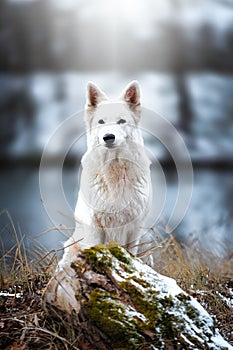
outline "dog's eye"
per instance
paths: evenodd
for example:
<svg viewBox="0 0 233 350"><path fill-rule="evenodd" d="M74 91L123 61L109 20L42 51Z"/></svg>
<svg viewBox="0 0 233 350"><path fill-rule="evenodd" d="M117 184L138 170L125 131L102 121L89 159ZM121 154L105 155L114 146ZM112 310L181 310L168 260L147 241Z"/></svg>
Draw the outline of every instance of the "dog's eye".
<svg viewBox="0 0 233 350"><path fill-rule="evenodd" d="M101 119L97 122L100 124L104 124L105 123L103 119Z"/></svg>
<svg viewBox="0 0 233 350"><path fill-rule="evenodd" d="M122 119L121 119L119 120L118 120L117 124L122 124L126 123L126 120Z"/></svg>

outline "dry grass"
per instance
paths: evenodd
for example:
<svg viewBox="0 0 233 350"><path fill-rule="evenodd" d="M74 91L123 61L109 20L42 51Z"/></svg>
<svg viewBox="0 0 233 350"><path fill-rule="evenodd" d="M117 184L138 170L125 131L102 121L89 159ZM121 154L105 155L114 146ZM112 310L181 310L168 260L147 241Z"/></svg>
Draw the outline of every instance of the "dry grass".
<svg viewBox="0 0 233 350"><path fill-rule="evenodd" d="M16 230L11 220L11 226L16 242L14 247L4 254L0 260L1 272L1 284L0 289L8 293L4 296L0 296L0 348L8 350L48 349L55 350L91 349L85 345L83 335L79 333L77 322L75 317L66 316L55 309L47 313L42 309L41 300L43 291L53 271L57 261L57 251L46 253L42 247L37 247L33 255L29 254L23 243L23 239ZM218 259L207 252L200 246L193 249L177 242L171 234L165 238L160 236L153 250L146 249L147 245L143 245L141 255L145 256L151 254L153 255L155 270L165 275L175 278L180 286L199 301L215 319L218 327L225 338L233 345L233 336L232 332L233 326L233 281L232 256L225 259Z"/></svg>

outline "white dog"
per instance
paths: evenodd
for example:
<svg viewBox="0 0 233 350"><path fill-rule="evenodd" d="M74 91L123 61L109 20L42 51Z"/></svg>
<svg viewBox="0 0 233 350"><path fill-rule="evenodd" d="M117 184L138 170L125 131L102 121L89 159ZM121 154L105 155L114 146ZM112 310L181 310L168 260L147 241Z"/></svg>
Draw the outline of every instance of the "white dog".
<svg viewBox="0 0 233 350"><path fill-rule="evenodd" d="M87 99L85 115L87 134L87 151L82 160L82 170L80 190L75 211L76 227L72 237L66 242L64 255L58 266L61 267L69 263L80 247L85 248L99 243L106 244L113 241L129 247L137 242L143 231L143 226L151 205L151 192L150 161L145 150L139 125L140 119L140 94L138 82L134 81L127 86L118 102L109 102L105 94L91 81L87 86Z"/></svg>

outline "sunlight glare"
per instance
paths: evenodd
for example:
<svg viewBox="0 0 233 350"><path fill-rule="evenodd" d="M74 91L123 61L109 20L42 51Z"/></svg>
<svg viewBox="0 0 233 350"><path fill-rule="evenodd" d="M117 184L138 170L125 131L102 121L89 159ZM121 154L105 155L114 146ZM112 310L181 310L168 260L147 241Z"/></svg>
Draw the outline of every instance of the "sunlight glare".
<svg viewBox="0 0 233 350"><path fill-rule="evenodd" d="M142 2L143 1L127 0L110 0L112 1L106 0L102 0L102 8L105 15L110 17L121 21L124 20L130 20L133 18L138 18L140 15L140 10Z"/></svg>

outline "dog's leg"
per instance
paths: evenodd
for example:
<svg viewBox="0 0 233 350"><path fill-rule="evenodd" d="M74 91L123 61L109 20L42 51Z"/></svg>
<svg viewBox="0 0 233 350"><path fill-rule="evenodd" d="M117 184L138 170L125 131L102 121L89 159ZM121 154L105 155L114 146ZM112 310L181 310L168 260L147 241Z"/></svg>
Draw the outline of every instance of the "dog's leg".
<svg viewBox="0 0 233 350"><path fill-rule="evenodd" d="M80 250L80 246L77 244L79 243L74 240L73 235L72 237L68 239L65 243L64 253L62 258L59 262L58 265L57 270L64 267L65 266L70 266L72 259L73 258L77 255Z"/></svg>

